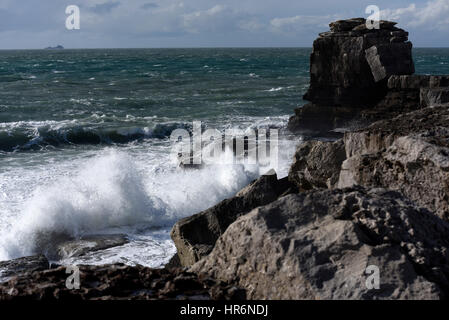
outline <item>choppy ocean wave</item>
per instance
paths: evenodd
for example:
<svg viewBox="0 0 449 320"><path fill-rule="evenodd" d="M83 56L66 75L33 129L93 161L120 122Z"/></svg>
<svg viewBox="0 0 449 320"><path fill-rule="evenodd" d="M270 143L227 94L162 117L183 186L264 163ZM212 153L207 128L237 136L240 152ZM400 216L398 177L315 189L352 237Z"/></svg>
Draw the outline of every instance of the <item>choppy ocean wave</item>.
<svg viewBox="0 0 449 320"><path fill-rule="evenodd" d="M180 128L189 129L192 124L175 122L165 123L154 123L144 127L134 126L126 126L119 123L112 125L80 125L73 121L56 122L52 121L37 122L33 122L6 123L0 124L0 150L8 152L21 150L40 149L46 146L59 146L67 144L71 145L94 144L120 144L147 139L161 139L169 137L172 131Z"/></svg>
<svg viewBox="0 0 449 320"><path fill-rule="evenodd" d="M142 159L136 160L125 152L110 149L88 160L80 160L72 172L64 176L53 178L52 181L36 188L22 207L22 211L12 223L12 228L0 238L0 260L23 256L35 253L48 253L54 243L62 239L74 238L87 234L93 234L113 228L168 227L178 219L202 210L233 194L260 174L258 168L241 165L231 166L210 166L202 170L184 171L171 165L167 157L165 163L144 163Z"/></svg>
<svg viewBox="0 0 449 320"><path fill-rule="evenodd" d="M160 267L174 254L174 247L169 238L170 228L177 219L199 212L234 194L248 183L271 168L254 165L210 165L198 170L182 170L172 162L169 136L174 129L191 127L192 121L202 121L204 128L229 129L280 129L278 177L286 176L299 137L292 138L284 128L294 108L303 104L302 97L308 86L310 49L171 49L27 51L0 51L0 236L0 261L36 253L47 253L59 240L101 233L124 233L131 241L126 245L71 259L66 262L96 264L119 262ZM414 52L417 73L449 73L449 51L445 49L419 49Z"/></svg>

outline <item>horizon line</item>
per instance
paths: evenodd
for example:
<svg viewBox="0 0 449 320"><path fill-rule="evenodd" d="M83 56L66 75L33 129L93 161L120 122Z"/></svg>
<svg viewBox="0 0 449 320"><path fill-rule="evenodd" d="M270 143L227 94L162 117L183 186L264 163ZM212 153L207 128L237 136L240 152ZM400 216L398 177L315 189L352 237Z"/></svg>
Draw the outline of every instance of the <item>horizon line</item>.
<svg viewBox="0 0 449 320"><path fill-rule="evenodd" d="M240 46L219 46L215 47L200 46L196 47L102 47L68 48L64 47L63 49L52 49L55 47L43 48L0 48L0 51L38 50L54 52L62 51L67 50L126 50L149 49L311 49L314 47L300 46L254 46L250 47ZM419 47L417 46L412 49L449 49L449 46L445 47L437 46L427 46Z"/></svg>

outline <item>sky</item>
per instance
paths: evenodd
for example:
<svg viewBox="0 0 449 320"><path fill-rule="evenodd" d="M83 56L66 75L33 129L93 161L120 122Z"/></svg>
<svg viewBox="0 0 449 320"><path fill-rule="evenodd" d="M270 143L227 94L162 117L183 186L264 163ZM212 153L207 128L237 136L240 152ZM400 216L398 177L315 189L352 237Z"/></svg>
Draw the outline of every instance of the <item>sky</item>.
<svg viewBox="0 0 449 320"><path fill-rule="evenodd" d="M0 0L0 49L37 49L60 44L67 48L147 48L194 47L311 47L319 32L327 31L329 22L341 19L356 17L368 17L364 10L370 5L377 5L381 11L381 18L397 21L400 27L410 32L410 39L416 47L449 47L449 0L417 0L413 1L397 0L315 0L311 1L293 0L84 0ZM80 10L80 30L70 30L66 29L66 8L70 5L77 5Z"/></svg>

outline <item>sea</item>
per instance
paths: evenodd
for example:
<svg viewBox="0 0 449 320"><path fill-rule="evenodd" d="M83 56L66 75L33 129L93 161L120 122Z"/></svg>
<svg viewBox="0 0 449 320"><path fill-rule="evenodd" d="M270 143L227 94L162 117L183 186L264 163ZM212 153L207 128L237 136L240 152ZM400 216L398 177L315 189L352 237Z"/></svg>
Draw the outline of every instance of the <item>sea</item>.
<svg viewBox="0 0 449 320"><path fill-rule="evenodd" d="M191 130L194 121L200 121L203 129L278 130L278 178L287 176L295 147L302 139L288 132L286 125L294 109L304 104L302 97L309 85L309 64L310 48L251 48L205 49L103 49L81 50L0 50L0 261L47 252L49 245L63 238L74 239L90 235L125 234L130 241L125 245L89 253L80 257L67 257L54 263L69 264L102 264L119 262L131 265L137 264L157 268L163 266L177 252L169 234L173 224L180 219L202 211L233 195L246 185L270 169L263 165L239 163L233 165L213 164L191 169L180 168L174 157L171 133L177 129ZM419 48L413 52L417 74L449 74L449 49Z"/></svg>

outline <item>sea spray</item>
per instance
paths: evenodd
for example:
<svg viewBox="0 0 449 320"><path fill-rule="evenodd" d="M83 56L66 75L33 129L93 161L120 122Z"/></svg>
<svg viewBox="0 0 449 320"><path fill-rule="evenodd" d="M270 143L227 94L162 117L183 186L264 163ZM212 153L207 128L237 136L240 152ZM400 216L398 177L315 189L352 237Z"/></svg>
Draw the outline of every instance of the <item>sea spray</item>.
<svg viewBox="0 0 449 320"><path fill-rule="evenodd" d="M169 226L179 218L198 212L233 194L260 174L254 167L246 169L244 165L226 166L210 166L201 170L185 171L178 168L162 168L147 171L133 160L129 155L111 148L99 155L82 163L76 173L60 179L50 185L37 188L30 199L25 204L21 216L14 222L11 231L0 240L0 261L36 253L48 253L57 242L87 234L92 234L112 228L139 226L156 227Z"/></svg>
<svg viewBox="0 0 449 320"><path fill-rule="evenodd" d="M23 214L14 225L10 234L5 238L9 253L11 257L21 256L45 250L52 241L56 241L55 237L73 237L105 228L147 222L157 224L162 222L161 213L157 208L156 199L152 199L146 194L141 175L136 171L131 159L125 154L110 150L110 154L87 161L76 175L60 179L54 185L38 188L23 209Z"/></svg>
<svg viewBox="0 0 449 320"><path fill-rule="evenodd" d="M169 233L173 222L206 209L233 195L249 182L270 169L258 166L206 166L200 170L183 170L169 164L170 132L196 121L202 121L207 128L228 129L280 129L280 140L286 138L282 134L292 110L302 104L301 97L308 87L310 49L207 49L65 50L56 54L46 51L5 51L0 53L4 75L0 84L2 94L0 112L0 258L6 259L39 252L44 244L55 242L61 237L103 232L126 233L131 243L121 247L95 253L88 259L77 258L74 262L98 263L107 262L141 263L150 266L159 266L173 254ZM134 191L141 204L130 203L96 187L96 179L129 186L126 181L139 181L135 188L111 186L112 190ZM278 178L286 176L297 139L288 148L280 141ZM103 163L105 170L97 170L93 176L86 173L97 162ZM143 207L145 212L135 215L125 211ZM276 92L266 92L271 88L282 88ZM25 220L40 222L35 226ZM94 212L98 212L98 218L90 217ZM112 162L114 151L117 161Z"/></svg>

